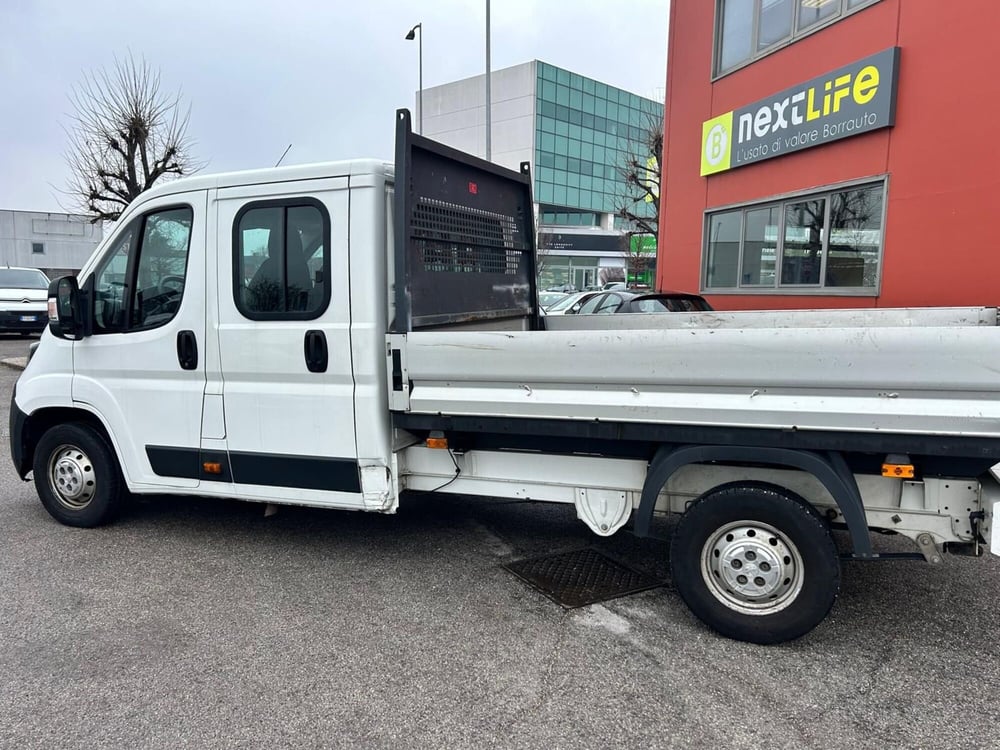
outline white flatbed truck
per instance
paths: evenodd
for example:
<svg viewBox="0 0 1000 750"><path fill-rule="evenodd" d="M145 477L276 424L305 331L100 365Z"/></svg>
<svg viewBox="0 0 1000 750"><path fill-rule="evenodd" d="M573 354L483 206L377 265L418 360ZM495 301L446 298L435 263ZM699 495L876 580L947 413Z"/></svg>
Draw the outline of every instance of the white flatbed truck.
<svg viewBox="0 0 1000 750"><path fill-rule="evenodd" d="M701 621L728 637L770 644L802 636L825 617L837 597L842 561L830 529L846 528L853 560L917 557L939 565L948 550L1000 552L995 516L1000 496L1000 329L995 308L581 316L559 321L538 316L530 174L501 168L411 133L408 112L398 112L395 165L366 160L187 178L156 187L134 201L76 278L58 279L50 289L50 325L16 385L11 407L11 451L18 475L34 479L43 506L61 523L90 528L111 520L131 494L177 494L393 513L411 490L568 503L596 535L610 536L631 522L633 534L649 535L654 514L681 513L669 549L674 587ZM891 531L914 540L915 552L884 555L873 550L870 530Z"/></svg>

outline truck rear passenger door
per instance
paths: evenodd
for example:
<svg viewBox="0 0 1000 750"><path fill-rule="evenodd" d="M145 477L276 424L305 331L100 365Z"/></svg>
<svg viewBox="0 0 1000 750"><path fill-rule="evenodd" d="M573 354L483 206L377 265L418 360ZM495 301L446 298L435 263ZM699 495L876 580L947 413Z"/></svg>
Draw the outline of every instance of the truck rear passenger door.
<svg viewBox="0 0 1000 750"><path fill-rule="evenodd" d="M217 194L218 268L218 338L226 443L232 482L240 496L359 508L361 501L353 406L354 394L350 341L350 291L348 285L348 181L347 177L219 189Z"/></svg>

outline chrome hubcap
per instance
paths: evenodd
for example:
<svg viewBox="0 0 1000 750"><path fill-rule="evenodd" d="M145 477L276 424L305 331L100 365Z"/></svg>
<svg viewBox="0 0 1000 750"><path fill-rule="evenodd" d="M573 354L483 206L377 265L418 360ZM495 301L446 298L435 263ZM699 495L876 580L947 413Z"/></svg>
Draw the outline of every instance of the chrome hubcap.
<svg viewBox="0 0 1000 750"><path fill-rule="evenodd" d="M702 552L702 574L709 589L715 597L728 608L747 614L772 614L790 605L802 589L804 567L800 555L794 544L773 526L757 521L739 521L722 526L707 540Z"/></svg>
<svg viewBox="0 0 1000 750"><path fill-rule="evenodd" d="M92 499L97 488L96 477L92 464L88 456L76 446L64 445L54 450L49 463L49 476L50 484L60 503L70 509L79 510L87 506Z"/></svg>

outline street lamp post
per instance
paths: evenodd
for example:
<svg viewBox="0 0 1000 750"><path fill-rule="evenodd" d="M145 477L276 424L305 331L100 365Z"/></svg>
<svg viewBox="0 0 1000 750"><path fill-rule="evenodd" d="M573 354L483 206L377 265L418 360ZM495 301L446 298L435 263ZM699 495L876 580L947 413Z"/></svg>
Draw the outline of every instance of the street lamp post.
<svg viewBox="0 0 1000 750"><path fill-rule="evenodd" d="M422 96L423 92L422 79L422 23L418 23L406 34L405 39L410 41L414 40L417 31L420 31L418 43L418 106L419 110L418 123L418 129L421 136L423 132L422 126L423 106Z"/></svg>
<svg viewBox="0 0 1000 750"><path fill-rule="evenodd" d="M490 48L490 0L486 0L486 42L485 46L486 54L486 147L486 161L491 160L491 71Z"/></svg>

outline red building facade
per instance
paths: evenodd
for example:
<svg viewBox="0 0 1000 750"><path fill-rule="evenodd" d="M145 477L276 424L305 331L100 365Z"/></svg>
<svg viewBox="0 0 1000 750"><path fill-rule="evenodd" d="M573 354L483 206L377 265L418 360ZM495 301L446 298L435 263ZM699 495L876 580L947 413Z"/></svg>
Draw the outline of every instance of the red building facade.
<svg viewBox="0 0 1000 750"><path fill-rule="evenodd" d="M1000 242L991 230L1000 211L1000 75L996 61L1000 7L990 0L957 0L948 4L926 0L671 0L657 287L701 291L719 309L759 309L1000 304Z"/></svg>

